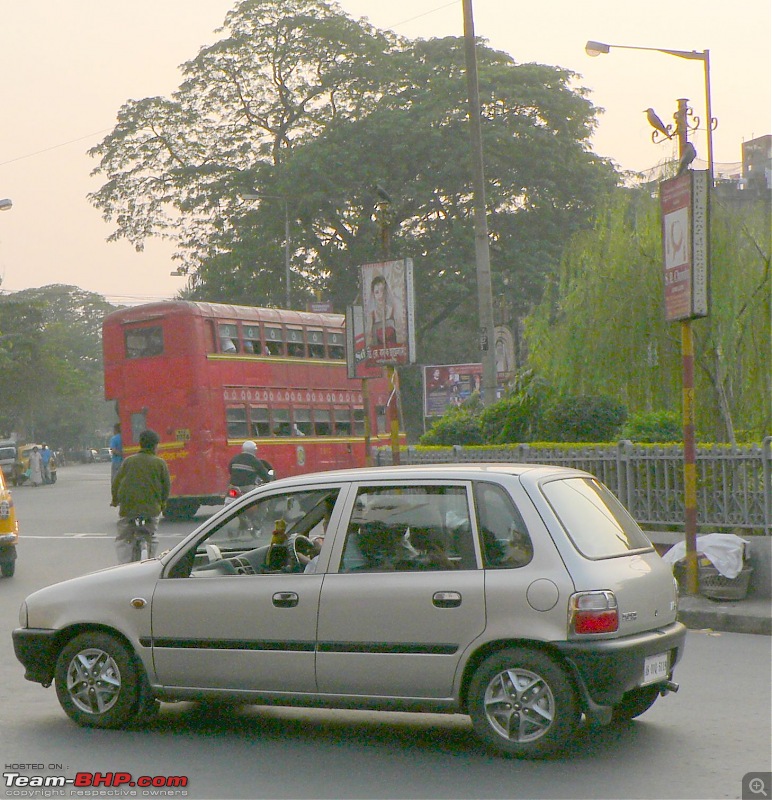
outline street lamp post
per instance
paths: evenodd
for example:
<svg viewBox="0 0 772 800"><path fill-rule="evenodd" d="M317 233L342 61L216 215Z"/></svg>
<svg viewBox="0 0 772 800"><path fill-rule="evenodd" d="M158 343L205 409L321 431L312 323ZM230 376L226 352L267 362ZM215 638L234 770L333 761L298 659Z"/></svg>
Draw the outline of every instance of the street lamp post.
<svg viewBox="0 0 772 800"><path fill-rule="evenodd" d="M681 320L683 429L684 447L684 519L686 554L687 592L695 595L699 590L696 545L697 515L694 368L694 351L691 318ZM706 109L706 131L709 192L713 186L714 170L712 133L717 123L712 116L710 81L709 50L699 51L687 51L659 48L613 45L589 40L585 47L586 53L592 57L609 53L611 48L658 52L684 59L702 61L704 66ZM680 100L676 118L676 131L679 143L679 156L683 159L685 153L687 128L686 119L687 113L686 100Z"/></svg>
<svg viewBox="0 0 772 800"><path fill-rule="evenodd" d="M710 57L709 50L699 51L688 51L660 48L644 47L609 44L593 41L588 41L585 46L585 50L588 56L595 57L604 54L609 54L611 48L656 52L665 54L688 60L697 60L703 62L706 106L706 134L707 156L710 184L712 186L714 174L713 145L712 133L716 126L716 121L712 115L712 110L710 80Z"/></svg>
<svg viewBox="0 0 772 800"><path fill-rule="evenodd" d="M257 193L242 194L243 200L251 200L272 199L279 200L283 203L284 211L284 249L286 292L286 300L285 304L287 309L291 309L291 276L290 253L290 231L289 224L288 203L286 198L282 196Z"/></svg>

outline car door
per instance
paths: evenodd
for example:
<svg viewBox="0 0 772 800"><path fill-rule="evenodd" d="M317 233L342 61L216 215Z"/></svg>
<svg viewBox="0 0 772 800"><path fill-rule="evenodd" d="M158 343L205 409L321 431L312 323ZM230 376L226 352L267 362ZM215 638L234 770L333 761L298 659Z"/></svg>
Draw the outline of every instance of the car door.
<svg viewBox="0 0 772 800"><path fill-rule="evenodd" d="M330 563L332 567L322 583L317 646L317 684L320 692L333 694L436 699L452 697L454 680L463 652L485 629L484 579L471 533L471 487L463 482L358 483L349 494Z"/></svg>
<svg viewBox="0 0 772 800"><path fill-rule="evenodd" d="M182 570L172 567L157 585L152 602L152 645L157 682L169 687L193 687L228 690L275 692L307 692L315 690L315 648L317 615L322 575L288 572L262 572L243 566L264 559L276 515L283 520L289 530L316 501L311 492L271 492L264 500L247 509L238 505L232 514L221 519L206 536L191 544L192 552L181 554L177 564L195 563L199 566ZM215 546L222 557L202 566L201 554ZM248 514L250 529L238 524ZM318 496L328 496L329 488ZM261 519L268 528L257 525Z"/></svg>

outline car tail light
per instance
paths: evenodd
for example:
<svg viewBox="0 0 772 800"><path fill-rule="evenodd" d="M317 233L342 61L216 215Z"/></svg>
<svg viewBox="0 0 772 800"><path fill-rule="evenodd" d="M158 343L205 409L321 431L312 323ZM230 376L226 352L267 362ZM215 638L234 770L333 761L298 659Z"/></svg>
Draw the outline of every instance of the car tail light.
<svg viewBox="0 0 772 800"><path fill-rule="evenodd" d="M242 493L241 490L235 487L230 487L227 493L227 496L232 499L236 499L240 497Z"/></svg>
<svg viewBox="0 0 772 800"><path fill-rule="evenodd" d="M614 593L609 591L596 591L592 592L583 592L572 595L569 606L569 624L572 631L577 634L597 634L614 632L618 630L619 622L618 606Z"/></svg>

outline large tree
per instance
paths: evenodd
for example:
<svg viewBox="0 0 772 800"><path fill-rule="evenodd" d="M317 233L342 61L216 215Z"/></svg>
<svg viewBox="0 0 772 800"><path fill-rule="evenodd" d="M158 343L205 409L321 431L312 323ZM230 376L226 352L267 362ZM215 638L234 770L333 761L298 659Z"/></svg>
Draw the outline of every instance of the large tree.
<svg viewBox="0 0 772 800"><path fill-rule="evenodd" d="M14 432L24 439L46 440L59 448L94 444L97 428L105 427L110 417L104 401L101 342L101 325L104 315L115 308L102 297L71 286L53 285L0 296L0 366L3 372L3 390L0 394L0 433L7 434Z"/></svg>
<svg viewBox="0 0 772 800"><path fill-rule="evenodd" d="M356 266L390 255L415 259L420 357L467 360L476 356L476 303L468 122L462 39L408 41L379 31L322 0L243 0L227 15L220 40L183 66L185 80L171 97L130 101L120 110L117 128L91 153L101 159L96 171L108 180L91 199L116 226L112 238L126 237L140 248L149 235L176 237L179 258L191 276L190 297L257 304L282 304L284 295L284 212L290 216L293 299L296 306L321 291L341 310L357 296ZM570 88L576 76L561 68L521 63L480 43L478 52L495 292L505 293L519 315L539 299L544 278L558 262L563 242L587 220L597 196L617 181L611 166L591 154L588 142L597 114L582 90ZM392 200L383 204L375 185L385 187ZM243 201L245 192L265 195L261 201Z"/></svg>

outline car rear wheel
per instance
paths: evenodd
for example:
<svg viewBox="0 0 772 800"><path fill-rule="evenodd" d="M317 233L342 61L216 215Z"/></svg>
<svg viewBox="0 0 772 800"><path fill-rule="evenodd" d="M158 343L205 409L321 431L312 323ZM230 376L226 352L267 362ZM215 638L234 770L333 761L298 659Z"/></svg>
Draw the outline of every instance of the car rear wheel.
<svg viewBox="0 0 772 800"><path fill-rule="evenodd" d="M105 728L120 728L135 720L147 701L145 687L146 677L128 647L113 635L99 632L86 632L77 636L63 648L57 661L55 676L57 696L62 707L71 719L82 726Z"/></svg>
<svg viewBox="0 0 772 800"><path fill-rule="evenodd" d="M573 733L579 720L579 715L575 692L563 669L550 657L542 653L523 648L513 648L498 652L486 659L475 672L470 686L469 711L476 733L488 745L499 752L520 757L541 757L561 747Z"/></svg>
<svg viewBox="0 0 772 800"><path fill-rule="evenodd" d="M621 702L613 708L612 722L626 722L642 714L652 706L659 696L659 686L655 684L636 688L626 693L623 697Z"/></svg>

